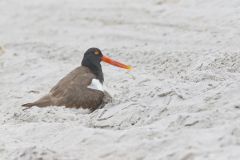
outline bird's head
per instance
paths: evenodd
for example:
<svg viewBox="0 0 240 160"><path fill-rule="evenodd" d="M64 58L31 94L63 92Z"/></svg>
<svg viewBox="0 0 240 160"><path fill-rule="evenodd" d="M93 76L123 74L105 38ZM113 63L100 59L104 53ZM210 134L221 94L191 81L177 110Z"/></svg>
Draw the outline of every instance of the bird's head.
<svg viewBox="0 0 240 160"><path fill-rule="evenodd" d="M93 68L97 69L102 67L101 66L100 62L102 61L115 66L129 70L133 69L132 68L132 67L119 62L112 59L108 57L103 55L100 49L96 48L89 48L84 54L83 60L82 61L82 65L88 67L93 70L95 69Z"/></svg>

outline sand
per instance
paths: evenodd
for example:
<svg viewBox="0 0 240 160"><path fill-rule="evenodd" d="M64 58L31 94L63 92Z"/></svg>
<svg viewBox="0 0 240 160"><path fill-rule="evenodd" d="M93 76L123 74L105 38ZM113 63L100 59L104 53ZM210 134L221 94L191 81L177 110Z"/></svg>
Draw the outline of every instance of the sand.
<svg viewBox="0 0 240 160"><path fill-rule="evenodd" d="M130 0L33 0L0 0L0 46L5 49L0 55L0 160L7 160L96 160L100 159L111 160L238 160L240 156L240 35L239 27L240 23L240 0L234 0L229 1L223 0ZM105 77L105 87L114 98L113 102L100 109L88 114L80 109L67 109L63 107L34 108L23 111L21 104L33 101L47 93L56 82L73 69L80 65L84 51L91 47L98 47L107 55L117 60L133 66L133 71L127 71L102 63Z"/></svg>

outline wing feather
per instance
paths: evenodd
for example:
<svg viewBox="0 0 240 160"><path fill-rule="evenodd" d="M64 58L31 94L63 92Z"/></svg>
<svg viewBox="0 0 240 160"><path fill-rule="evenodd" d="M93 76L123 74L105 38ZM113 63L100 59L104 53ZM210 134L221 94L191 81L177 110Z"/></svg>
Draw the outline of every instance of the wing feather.
<svg viewBox="0 0 240 160"><path fill-rule="evenodd" d="M103 99L104 93L100 91L88 88L87 88L91 83L92 79L96 78L96 76L87 68L82 66L77 68L71 72L57 83L50 91L50 93L49 93L51 97L53 102L58 106L74 107L79 108L79 107L84 108L90 108L94 109L98 106L101 105Z"/></svg>

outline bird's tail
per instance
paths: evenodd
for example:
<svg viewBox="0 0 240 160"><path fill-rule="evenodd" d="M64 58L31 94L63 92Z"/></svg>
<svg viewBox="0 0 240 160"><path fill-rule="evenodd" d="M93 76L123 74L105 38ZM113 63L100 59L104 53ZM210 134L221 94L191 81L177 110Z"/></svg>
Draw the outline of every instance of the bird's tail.
<svg viewBox="0 0 240 160"><path fill-rule="evenodd" d="M48 106L53 105L50 97L48 96L50 95L47 95L43 97L36 101L32 103L28 103L21 105L24 107L30 108L31 107L36 106L40 107L44 107Z"/></svg>
<svg viewBox="0 0 240 160"><path fill-rule="evenodd" d="M27 103L22 105L24 107L30 107L35 106L35 103Z"/></svg>

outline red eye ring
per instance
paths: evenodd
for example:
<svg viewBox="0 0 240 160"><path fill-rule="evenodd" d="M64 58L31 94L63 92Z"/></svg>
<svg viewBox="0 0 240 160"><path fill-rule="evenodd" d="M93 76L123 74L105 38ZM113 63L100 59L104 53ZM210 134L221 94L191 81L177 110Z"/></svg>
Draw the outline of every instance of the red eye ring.
<svg viewBox="0 0 240 160"><path fill-rule="evenodd" d="M101 53L98 51L93 52L96 54L94 55L99 55Z"/></svg>

